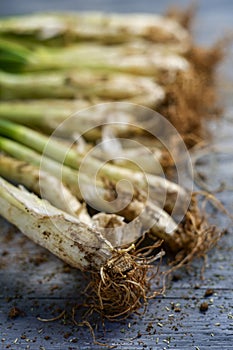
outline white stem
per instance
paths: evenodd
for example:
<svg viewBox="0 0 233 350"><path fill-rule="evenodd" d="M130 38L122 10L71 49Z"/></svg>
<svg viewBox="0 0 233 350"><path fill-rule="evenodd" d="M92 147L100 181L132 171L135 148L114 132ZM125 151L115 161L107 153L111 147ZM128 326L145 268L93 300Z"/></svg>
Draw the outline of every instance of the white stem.
<svg viewBox="0 0 233 350"><path fill-rule="evenodd" d="M47 249L72 266L84 270L92 271L99 270L102 265L112 256L113 247L101 234L97 229L94 229L86 224L79 221L79 219L64 212L52 206L46 201L40 199L36 196L21 189L17 188L0 177L0 214L10 222L15 225L28 237L38 244Z"/></svg>

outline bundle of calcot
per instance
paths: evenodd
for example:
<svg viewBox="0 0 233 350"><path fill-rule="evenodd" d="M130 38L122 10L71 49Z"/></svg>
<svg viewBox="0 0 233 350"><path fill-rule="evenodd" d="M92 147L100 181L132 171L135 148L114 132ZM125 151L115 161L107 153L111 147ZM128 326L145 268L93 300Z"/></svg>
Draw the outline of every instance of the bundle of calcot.
<svg viewBox="0 0 233 350"><path fill-rule="evenodd" d="M207 137L206 120L216 114L214 79L215 67L221 57L221 49L217 46L211 49L200 48L195 45L183 17L137 14L74 13L58 14L51 13L1 19L0 24L0 153L0 214L20 229L26 236L47 249L72 266L85 271L89 271L92 276L89 288L89 302L91 307L110 320L127 316L138 309L148 297L157 295L161 290L148 295L151 276L164 255L169 253L171 264L159 274L166 276L171 271L188 263L195 257L203 257L219 238L220 233L206 221L204 212L199 210L198 202L191 189L175 182L175 165L180 172L186 170L181 166L186 150Z"/></svg>

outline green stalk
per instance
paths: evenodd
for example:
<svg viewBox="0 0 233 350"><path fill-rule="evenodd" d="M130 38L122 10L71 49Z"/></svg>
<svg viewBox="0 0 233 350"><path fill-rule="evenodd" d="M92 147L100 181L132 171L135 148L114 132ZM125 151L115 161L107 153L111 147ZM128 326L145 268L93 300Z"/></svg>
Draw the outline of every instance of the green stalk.
<svg viewBox="0 0 233 350"><path fill-rule="evenodd" d="M168 48L163 48L151 45L145 45L140 42L135 43L133 42L125 45L101 45L97 43L84 43L71 45L66 47L58 48L43 47L36 45L29 49L24 59L20 61L21 66L19 71L32 72L59 70L75 70L82 71L86 69L104 73L105 75L110 73L119 72L152 77L159 77L166 70L173 77L175 71L186 70L189 66L188 61L180 54L173 51ZM9 64L11 61L11 56L5 54L10 46L14 46L14 42L9 41L9 45L5 40L0 43L0 48L3 53L4 59L3 63L6 68L8 62L7 57L9 57ZM19 49L19 57L21 52L26 47L23 45ZM10 68L5 70L10 71ZM17 49L15 54L17 55Z"/></svg>
<svg viewBox="0 0 233 350"><path fill-rule="evenodd" d="M0 38L0 66L2 70L11 71L20 71L23 67L29 63L29 60L31 53L26 47L21 45L17 42L6 40Z"/></svg>
<svg viewBox="0 0 233 350"><path fill-rule="evenodd" d="M89 174L94 174L98 171L98 176L105 178L114 183L123 179L127 180L139 189L146 192L149 185L151 197L159 203L162 204L166 195L166 200L172 208L172 202L176 200L179 194L179 201L186 203L187 192L178 185L156 175L147 174L146 179L143 173L133 171L129 169L122 168L115 165L107 164L103 166L103 162L96 159L89 155L85 160L85 172ZM60 163L68 166L78 170L84 159L83 154L74 149L72 149L63 143L48 137L40 133L23 126L4 120L0 120L0 134L9 137L30 147L47 157L49 157Z"/></svg>
<svg viewBox="0 0 233 350"><path fill-rule="evenodd" d="M8 139L0 137L0 149L13 157L17 159L22 160L35 166L38 167L42 166L42 170L49 173L55 177L60 180L62 179L67 186L71 191L74 194L81 200L82 198L79 189L77 185L78 177L76 172L68 167L57 162L43 155L43 164L42 159L40 154L33 150L18 143Z"/></svg>
<svg viewBox="0 0 233 350"><path fill-rule="evenodd" d="M58 136L74 139L74 133L82 134L83 130L92 129L93 123L93 114L89 108L92 105L90 101L80 99L76 100L68 100L54 99L50 100L46 99L40 100L27 100L22 102L18 100L6 101L1 101L0 108L0 119L2 118L26 125L38 128L46 133L52 133L55 129ZM85 133L85 138L90 141L94 141L101 138L101 129L96 128ZM62 123L70 116L79 111L79 116L74 124L70 125L70 123ZM102 113L102 116L99 115L99 125L106 123L106 114ZM95 123L98 122L95 114ZM100 102L95 100L94 103Z"/></svg>
<svg viewBox="0 0 233 350"><path fill-rule="evenodd" d="M78 134L82 135L87 141L96 141L101 139L105 142L106 126L109 122L109 115L114 112L114 107L108 111L100 105L90 107L90 103L85 100L68 100L28 100L24 102L19 101L1 102L0 107L0 119L4 119L39 129L47 134L51 134L54 130L57 136L74 140ZM139 145L143 145L154 154L155 161L151 164L151 155L147 162L148 154L143 154L140 146L137 150L133 148L128 149L127 145L119 145L123 149L122 154L126 160L120 159L112 162L118 166L133 169L138 169L132 164L137 162L139 155L141 160L145 160L143 167L144 171L155 174L160 174L162 169L159 162L162 156L162 145L153 138L149 138L143 134L143 130L134 126L137 125L139 119L142 129L145 125L137 110L134 114L133 106L122 103L119 108L120 112L121 120L129 124L111 124L110 130L113 135L118 138L118 142L123 143L122 138L130 139L133 138ZM105 157L104 150L99 148L95 152L95 156L99 159L104 161ZM86 144L84 147L84 154L89 151L92 145ZM69 121L68 123L68 119L70 115L77 115ZM129 158L131 162L127 161ZM93 126L98 125L98 127Z"/></svg>
<svg viewBox="0 0 233 350"><path fill-rule="evenodd" d="M0 134L22 143L23 144L31 148L44 155L49 157L61 163L66 164L76 169L78 169L83 159L83 154L77 152L66 145L66 144L53 139L39 132L18 124L10 122L6 120L0 120Z"/></svg>
<svg viewBox="0 0 233 350"><path fill-rule="evenodd" d="M92 141L96 139L105 139L102 132L104 127L108 120L108 115L104 110L98 114L93 112L94 107L85 109L85 101L48 100L34 101L29 100L23 103L18 101L4 102L0 103L0 119L4 119L36 128L51 134L56 129L56 135L75 140L75 133L81 134L87 129L94 125L94 123L98 124L97 116L100 123L103 127L95 128L84 134L84 138ZM143 153L142 147L129 149L123 144L119 146L122 148L122 153L125 159L118 159L112 162L121 167L130 168L135 170L139 169L133 164L138 162L138 156L143 162L143 168L147 173L160 174L162 169L159 162L162 156L162 150L153 138L151 140L145 136L138 141L140 145L146 143L145 147L151 150L154 156L154 163L151 162L152 156L148 157L148 153ZM113 125L111 127L116 137L130 138L133 134L135 142L142 131L132 126L138 121L131 119L126 109L121 111L121 117L130 125L123 128ZM100 148L95 151L95 157L103 161L106 157L105 150ZM79 110L78 117L73 119L71 123L63 123L67 117ZM84 155L93 147L89 143L84 145ZM118 138L117 143L123 143L122 139Z"/></svg>
<svg viewBox="0 0 233 350"><path fill-rule="evenodd" d="M48 99L41 100L25 100L27 101L14 100L9 102L7 101L1 101L0 108L0 119L2 118L17 122L23 124L40 127L49 128L49 130L53 130L68 117L72 114L85 108L90 107L91 103L86 100L80 100L82 99L74 100ZM91 117L91 114L88 116Z"/></svg>
<svg viewBox="0 0 233 350"><path fill-rule="evenodd" d="M116 101L126 101L138 104L142 104L148 107L156 107L165 97L165 93L163 89L150 78L118 74L110 74L106 75L97 73L79 71L81 72L61 72L51 73L29 74L13 74L0 72L0 80L1 88L0 97L7 100L11 99L50 98L65 98L72 99L78 97L82 99L100 99Z"/></svg>
<svg viewBox="0 0 233 350"><path fill-rule="evenodd" d="M93 44L88 44L84 44L74 45L66 48L54 49L40 49L32 53L31 63L25 65L25 71L58 70L77 69L82 70L86 69L94 71L99 71L107 74L115 72L119 72L152 77L159 77L161 72L166 71L172 75L175 71L186 70L189 66L188 62L185 58L178 54L164 51L151 48L147 50L139 48L134 49L134 46L127 45L123 46L104 46Z"/></svg>
<svg viewBox="0 0 233 350"><path fill-rule="evenodd" d="M144 209L144 203L136 199L131 199L131 194L126 192L119 192L120 198L118 202L122 210L120 214L124 216L127 221L135 220L129 228L121 228L121 233L120 238L115 236L118 233L114 231L114 234L110 240L114 244L120 239L121 244L125 244L129 243L129 237L132 241L139 238L142 233L140 227L144 227L144 231L150 230L155 236L161 238L173 248L174 243L172 236L175 232L177 228L177 224L173 220L166 212L154 204L147 201ZM23 162L18 163L14 161L15 165L9 164L9 157L2 155L0 156L0 174L11 180L22 180L22 183L35 191L35 184L33 179L34 175L32 171L35 168L27 165L25 176L23 179L19 173L23 171L23 167L25 167L25 162L38 166L41 162L40 155L26 147L16 143L16 142L0 137L0 150L18 159L23 160ZM60 175L62 170L62 178L66 186L76 195L82 200L80 189L78 188L77 173L64 165L61 171L61 165L47 157L43 157L43 170L40 169L39 177L45 172L61 181ZM112 195L112 190L107 188L104 183L96 183L100 195L104 198L109 199ZM111 203L104 202L99 210L106 211L112 211ZM80 221L90 223L84 212L79 214ZM81 175L82 179L88 187L91 181L87 176ZM98 199L91 197L92 204L95 206L100 206ZM49 191L54 191L53 187L57 185L54 182L50 187L45 189ZM144 215L140 219L140 222L137 218L143 210ZM17 169L18 164L20 164L20 169ZM125 207L125 202L130 204ZM4 159L8 158L4 165ZM51 198L52 194L46 194ZM114 243L114 237L118 238ZM1 157L3 161L1 162Z"/></svg>
<svg viewBox="0 0 233 350"><path fill-rule="evenodd" d="M118 192L118 204L122 209L120 214L130 221L137 218L144 209L144 215L139 219L143 221L138 223L148 230L148 226L156 236L165 240L167 243L172 245L173 241L171 239L172 235L175 231L177 226L171 217L163 210L154 204L147 201L145 210L144 207L144 203L131 197L131 193L124 189L123 192ZM41 155L34 151L11 140L0 137L0 150L3 151L13 157L38 167L42 164L42 170L57 178L59 181L63 180L65 185L76 196L81 200L83 199L79 186L78 177L78 173L74 170L64 165L63 166L55 161L44 156L42 161ZM113 197L112 189L105 184L97 180L94 185L97 187L99 195L106 201L99 203L99 199L92 196L89 198L94 206L99 208L99 210L108 212L113 210L118 211L107 201ZM80 181L88 188L92 182L92 178L88 178L88 174L79 174ZM8 173L6 168L5 173L6 177L11 178L15 176ZM131 229L130 238L135 232ZM127 235L126 237L121 239L127 240ZM31 177L30 172L27 176ZM84 194L88 197L88 193ZM137 236L140 233L136 232ZM138 236L133 238L135 239L139 237Z"/></svg>
<svg viewBox="0 0 233 350"><path fill-rule="evenodd" d="M94 105L89 101L80 99L76 100L46 99L44 100L9 101L2 101L0 105L0 119L5 119L36 128L42 129L47 134L56 130L56 135L72 139L73 140L77 133L84 136L89 141L95 141L101 139L103 127L110 122L109 118L115 111L115 106L96 99L92 103L99 103ZM117 112L119 109L120 121L117 117L116 122L112 127L116 136L130 138L132 135L135 139L139 135L143 135L143 130L144 125L142 111L145 115L145 110L136 108L138 107L128 103L120 103L117 108ZM69 122L63 123L68 117L76 115ZM140 124L141 128L134 126Z"/></svg>
<svg viewBox="0 0 233 350"><path fill-rule="evenodd" d="M66 212L79 217L81 221L90 224L91 220L85 208L69 190L54 176L49 173L39 169L40 168L24 161L25 160L21 161L3 154L0 154L0 175L4 177L8 180L12 181L25 186L30 190L39 195L44 199L48 200L51 204L60 209Z"/></svg>
<svg viewBox="0 0 233 350"><path fill-rule="evenodd" d="M90 187L90 193L85 193L86 198L90 200L95 207L100 207L99 198L95 199L95 194L93 194L93 187L97 188L98 195L106 201L101 203L102 207L101 206L100 210L105 211L112 211L111 202L108 205L108 200L114 196L114 191L106 186L104 181L103 183L100 179L93 179L86 174L79 173L75 170L69 167L43 155L43 156L37 152L29 148L9 139L0 136L0 150L13 157L17 159L28 163L40 168L40 170L50 174L56 178L66 186L71 192L74 195L80 200L82 201L83 199L81 191L79 187L80 182L84 186L86 191L89 191ZM128 193L123 193L122 201L127 201L128 197ZM130 197L132 195L129 193ZM123 206L120 204L121 208Z"/></svg>

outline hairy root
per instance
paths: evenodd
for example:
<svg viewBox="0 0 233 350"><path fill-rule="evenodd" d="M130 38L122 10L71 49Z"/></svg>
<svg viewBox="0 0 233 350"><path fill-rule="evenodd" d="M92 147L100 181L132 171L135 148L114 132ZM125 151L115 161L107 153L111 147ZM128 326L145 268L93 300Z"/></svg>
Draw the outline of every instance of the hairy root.
<svg viewBox="0 0 233 350"><path fill-rule="evenodd" d="M205 257L207 252L216 244L222 233L214 226L210 225L201 211L198 205L196 195L193 195L189 209L186 214L183 220L174 236L174 240L177 252L178 251L172 264L178 268L192 261L196 257L200 258Z"/></svg>
<svg viewBox="0 0 233 350"><path fill-rule="evenodd" d="M149 264L152 260L148 258L143 258L136 254L134 255L129 253L127 249L120 249L114 251L112 258L102 267L100 273L93 273L88 289L92 291L91 300L92 298L93 309L99 313L104 317L112 321L126 318L147 303L147 296L150 285L150 279L148 273L151 267ZM163 251L154 257L153 260L159 259L163 255Z"/></svg>

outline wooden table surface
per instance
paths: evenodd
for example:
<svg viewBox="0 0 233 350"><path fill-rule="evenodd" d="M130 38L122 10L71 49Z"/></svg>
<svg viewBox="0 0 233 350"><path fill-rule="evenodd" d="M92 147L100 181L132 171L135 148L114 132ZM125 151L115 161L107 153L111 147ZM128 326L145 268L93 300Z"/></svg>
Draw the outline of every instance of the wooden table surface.
<svg viewBox="0 0 233 350"><path fill-rule="evenodd" d="M104 330L97 316L92 319L92 324L96 324L96 336L99 341L112 345L116 345L117 349L175 349L184 350L197 349L228 350L233 349L233 236L231 221L220 212L214 212L213 219L216 224L227 230L216 248L209 253L204 280L200 277L201 261L195 262L189 271L180 271L171 282L165 295L150 301L146 313L141 316L133 316L125 321L112 323L106 322ZM78 271L68 268L58 259L28 240L19 232L2 219L0 219L1 234L0 243L0 349L64 350L81 349L99 349L103 347L94 344L89 330L85 327L76 327L68 318L52 322L41 322L37 317L50 318L56 316L64 309L71 314L72 306L83 301L83 297L81 293L87 282L84 276ZM231 29L233 17L233 1L200 1L200 9L196 22L195 33L200 42L210 42L215 38L220 37L225 28ZM216 140L233 146L233 102L232 98L233 76L232 52L220 69L220 94L225 107L224 118L212 127ZM210 163L202 170L209 174L209 183L217 186L224 181L226 189L218 195L228 210L232 212L233 197L232 192L233 170L233 156L228 151L228 155L220 153L212 157ZM127 11L147 11L151 8L160 11L172 1L164 1L162 5L157 1L140 2L137 0L133 2L91 1L79 4L74 1L61 2L57 0L57 9L75 9L91 9ZM2 14L29 12L33 10L46 10L51 2L39 1L35 3L24 0L16 4L13 0L2 2ZM204 301L208 304L208 309L204 311L199 310ZM76 318L79 322L81 310L76 310ZM18 317L12 318L14 312L18 313ZM205 296L207 289L211 295ZM186 0L178 3L188 3Z"/></svg>

